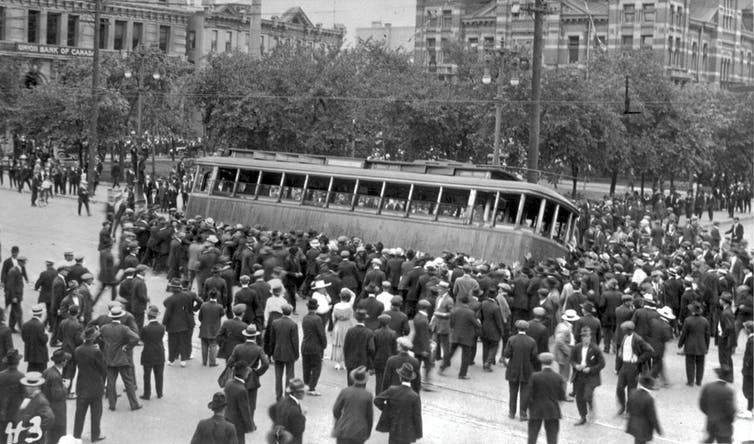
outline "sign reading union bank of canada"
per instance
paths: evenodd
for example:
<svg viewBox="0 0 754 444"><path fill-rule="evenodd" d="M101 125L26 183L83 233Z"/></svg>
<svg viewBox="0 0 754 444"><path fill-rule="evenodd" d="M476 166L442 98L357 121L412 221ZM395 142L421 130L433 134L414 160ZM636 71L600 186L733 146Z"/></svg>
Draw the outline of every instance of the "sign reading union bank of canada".
<svg viewBox="0 0 754 444"><path fill-rule="evenodd" d="M46 45L23 43L16 43L15 52L20 52L34 54L56 56L87 57L93 57L94 52L92 49L88 49L72 47L65 47Z"/></svg>

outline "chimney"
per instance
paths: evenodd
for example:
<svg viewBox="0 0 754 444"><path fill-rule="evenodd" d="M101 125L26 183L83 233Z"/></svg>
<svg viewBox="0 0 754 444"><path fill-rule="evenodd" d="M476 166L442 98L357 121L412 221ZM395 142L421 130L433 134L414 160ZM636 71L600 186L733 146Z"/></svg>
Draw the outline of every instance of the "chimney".
<svg viewBox="0 0 754 444"><path fill-rule="evenodd" d="M251 0L250 17L250 30L249 53L254 61L261 59L261 0Z"/></svg>

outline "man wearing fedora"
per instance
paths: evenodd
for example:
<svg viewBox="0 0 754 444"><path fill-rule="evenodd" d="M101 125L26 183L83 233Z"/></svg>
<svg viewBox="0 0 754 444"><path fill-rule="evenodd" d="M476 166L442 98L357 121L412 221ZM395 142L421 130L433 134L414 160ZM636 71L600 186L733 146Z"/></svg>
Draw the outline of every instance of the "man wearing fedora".
<svg viewBox="0 0 754 444"><path fill-rule="evenodd" d="M57 443L60 438L66 434L67 424L67 413L66 404L69 381L63 377L63 370L66 364L73 356L60 348L53 353L51 358L54 365L45 370L42 374L46 382L42 387L42 392L46 397L55 416L54 424L49 431L48 438L48 443Z"/></svg>
<svg viewBox="0 0 754 444"><path fill-rule="evenodd" d="M256 430L254 419L257 401L257 393L261 385L259 381L261 377L269 368L269 358L264 352L261 346L257 344L256 339L260 334L255 325L251 323L242 333L245 339L245 342L235 346L227 361L227 366L233 368L236 362L242 361L248 369L248 373L245 377L245 386L248 396L249 412L252 430Z"/></svg>
<svg viewBox="0 0 754 444"><path fill-rule="evenodd" d="M307 301L308 313L302 318L302 325L303 339L301 345L301 354L303 374L303 381L308 386L309 395L315 396L319 396L319 392L315 391L321 373L323 356L327 345L327 337L322 320L316 313L318 307L318 303L314 298Z"/></svg>
<svg viewBox="0 0 754 444"><path fill-rule="evenodd" d="M0 373L0 438L4 444L7 440L5 434L6 426L9 422L13 421L20 406L25 393L23 386L20 381L25 375L17 369L21 358L17 349L10 349L2 359L2 364L5 368Z"/></svg>
<svg viewBox="0 0 754 444"><path fill-rule="evenodd" d="M165 327L157 318L159 315L159 308L154 305L150 305L147 311L147 323L143 328L140 335L143 347L140 359L140 363L143 369L143 393L140 399L149 400L151 396L151 376L154 372L155 386L155 390L158 398L162 398L163 394L163 386L165 355L164 343Z"/></svg>
<svg viewBox="0 0 754 444"><path fill-rule="evenodd" d="M701 442L708 443L731 443L733 436L733 423L736 417L737 408L736 405L736 398L734 390L729 383L732 379L732 367L722 366L714 369L718 379L703 386L701 392L699 402L700 409L706 416L706 427L707 437Z"/></svg>
<svg viewBox="0 0 754 444"><path fill-rule="evenodd" d="M237 440L239 444L245 444L245 434L255 430L254 423L250 414L248 393L246 387L246 380L249 370L248 365L244 360L239 360L233 363L233 377L225 383L224 389L227 405L225 412L225 418L234 425Z"/></svg>
<svg viewBox="0 0 754 444"><path fill-rule="evenodd" d="M289 381L285 390L285 396L278 400L275 404L270 407L270 415L273 420L274 426L282 428L288 432L291 436L290 444L302 444L306 422L306 418L301 407L301 401L305 395L305 385L301 379L295 378Z"/></svg>
<svg viewBox="0 0 754 444"><path fill-rule="evenodd" d="M682 326L677 348L683 349L685 360L687 386L691 386L695 383L700 387L704 372L704 366L705 356L708 351L710 338L710 329L709 322L701 314L701 305L697 303L687 305L688 310L690 314L684 321Z"/></svg>
<svg viewBox="0 0 754 444"><path fill-rule="evenodd" d="M368 377L366 366L360 366L353 370L351 376L354 385L342 389L335 401L332 411L335 418L335 423L332 433L332 437L336 438L336 444L362 444L368 440L371 434L373 422L373 397L365 388Z"/></svg>
<svg viewBox="0 0 754 444"><path fill-rule="evenodd" d="M663 434L658 418L654 399L650 391L654 389L654 380L648 375L642 375L638 381L637 388L632 391L628 400L627 409L628 416L626 432L634 437L634 444L643 444L652 440L655 430L659 436Z"/></svg>
<svg viewBox="0 0 754 444"><path fill-rule="evenodd" d="M41 372L45 370L49 357L47 343L48 337L45 331L44 323L42 319L46 308L43 304L37 304L32 309L32 318L22 325L22 337L24 344L24 354L27 365L27 372L32 371Z"/></svg>
<svg viewBox="0 0 754 444"><path fill-rule="evenodd" d="M123 380L131 410L137 410L143 407L138 403L135 393L135 385L132 360L130 356L133 348L138 344L139 338L136 333L121 323L121 319L125 313L121 307L116 305L110 309L109 316L113 321L102 326L100 331L103 344L103 353L107 369L107 396L110 410L115 411L117 399L116 388L116 382L119 374Z"/></svg>
<svg viewBox="0 0 754 444"><path fill-rule="evenodd" d="M536 444L539 433L544 422L547 444L556 444L559 430L559 421L561 417L560 402L565 400L565 390L561 376L552 370L552 365L554 361L554 356L551 352L540 353L537 357L541 364L542 370L531 375L530 387L527 394L528 398L529 417L528 422L528 444ZM586 342L592 347L596 347L596 345Z"/></svg>
<svg viewBox="0 0 754 444"><path fill-rule="evenodd" d="M411 382L419 376L410 363L405 363L396 371L401 381L400 385L395 385L388 387L374 398L374 404L382 413L375 429L377 432L389 433L389 443L394 444L408 444L422 438L423 434L421 400L418 394L411 388Z"/></svg>
<svg viewBox="0 0 754 444"><path fill-rule="evenodd" d="M225 394L222 392L216 392L208 404L208 408L213 411L213 416L207 419L200 420L191 439L191 444L238 444L236 432L234 425L225 418L225 409L227 405Z"/></svg>
<svg viewBox="0 0 754 444"><path fill-rule="evenodd" d="M99 337L99 329L95 326L89 326L84 330L83 337L84 343L76 348L74 354L79 372L76 384L76 406L73 435L80 440L82 433L87 410L90 410L91 436L91 441L96 442L106 438L101 435L100 424L103 409L102 405L107 369L103 354L96 342Z"/></svg>
<svg viewBox="0 0 754 444"><path fill-rule="evenodd" d="M6 425L6 432L10 431L8 438L9 442L40 443L46 443L49 435L55 424L55 415L42 391L45 380L42 374L38 372L28 372L20 381L24 388L25 394L15 418L12 422L14 426L9 429Z"/></svg>
<svg viewBox="0 0 754 444"><path fill-rule="evenodd" d="M180 280L176 278L170 281L168 289L172 294L166 298L163 303L165 310L162 321L168 335L168 365L173 365L176 359L180 358L180 363L181 367L185 367L186 363L190 356L191 346L191 337L195 324L193 311L193 307L195 300L190 293L184 291L181 285Z"/></svg>
<svg viewBox="0 0 754 444"><path fill-rule="evenodd" d="M589 411L594 415L593 397L594 391L597 387L601 385L601 378L600 373L605 365L604 357L598 345L591 339L592 333L591 328L584 326L580 330L581 341L573 347L571 357L571 362L574 371L573 384L577 408L581 419L575 424L577 426L586 424Z"/></svg>

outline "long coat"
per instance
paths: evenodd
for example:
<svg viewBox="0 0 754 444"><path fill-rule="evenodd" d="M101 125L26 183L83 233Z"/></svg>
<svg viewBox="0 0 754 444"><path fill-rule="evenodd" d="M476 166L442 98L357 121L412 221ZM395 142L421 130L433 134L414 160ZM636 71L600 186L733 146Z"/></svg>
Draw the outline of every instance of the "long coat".
<svg viewBox="0 0 754 444"><path fill-rule="evenodd" d="M303 317L302 323L303 339L301 345L301 355L315 355L322 356L327 346L327 338L321 317L315 314L308 314Z"/></svg>
<svg viewBox="0 0 754 444"><path fill-rule="evenodd" d="M710 337L710 328L709 323L706 318L698 315L693 315L686 318L683 324L678 344L678 349L683 348L685 355L704 355L708 352Z"/></svg>
<svg viewBox="0 0 754 444"><path fill-rule="evenodd" d="M427 316L423 312L419 312L414 316L413 323L414 327L413 350L415 356L424 357L430 355L430 347L431 333Z"/></svg>
<svg viewBox="0 0 754 444"><path fill-rule="evenodd" d="M269 369L269 359L260 346L253 341L247 341L236 346L231 353L227 361L227 366L231 367L236 362L242 360L247 363L251 371L246 378L245 387L249 390L258 389L261 385L258 379Z"/></svg>
<svg viewBox="0 0 754 444"><path fill-rule="evenodd" d="M335 424L332 433L332 437L336 438L353 440L359 442L364 442L368 440L370 436L373 423L373 397L365 388L354 385L343 389L337 397L333 407L333 415L335 418Z"/></svg>
<svg viewBox="0 0 754 444"><path fill-rule="evenodd" d="M375 344L373 331L362 324L357 324L350 328L346 333L343 345L343 353L346 369L352 369L363 365L370 369L374 369Z"/></svg>
<svg viewBox="0 0 754 444"><path fill-rule="evenodd" d="M390 441L403 442L413 442L423 437L421 406L420 396L409 387L402 385L391 386L375 397L374 404L382 413L376 427L376 431L389 433Z"/></svg>
<svg viewBox="0 0 754 444"><path fill-rule="evenodd" d="M219 358L227 359L230 355L236 345L245 342L245 338L242 333L248 325L240 319L233 318L235 319L229 319L223 322L216 338L219 346L218 355Z"/></svg>
<svg viewBox="0 0 754 444"><path fill-rule="evenodd" d="M273 321L270 331L270 347L273 359L277 362L295 362L299 357L299 344L298 327L296 323L288 317L284 316Z"/></svg>
<svg viewBox="0 0 754 444"><path fill-rule="evenodd" d="M24 358L26 362L46 365L49 359L49 355L47 346L48 336L45 332L44 324L38 319L34 317L22 325L22 337L24 344Z"/></svg>
<svg viewBox="0 0 754 444"><path fill-rule="evenodd" d="M450 344L456 343L470 347L473 347L476 343L477 330L481 328L481 324L477 318L474 311L467 305L461 304L452 309L450 316L450 325L451 329L450 336Z"/></svg>
<svg viewBox="0 0 754 444"><path fill-rule="evenodd" d="M655 430L659 433L662 433L656 411L654 399L647 391L641 388L637 388L630 394L627 405L628 415L628 420L626 432L634 437L638 441L651 441Z"/></svg>
<svg viewBox="0 0 754 444"><path fill-rule="evenodd" d="M479 316L481 323L481 338L492 341L499 341L502 337L504 331L503 326L502 313L496 299L486 299L482 302Z"/></svg>
<svg viewBox="0 0 754 444"><path fill-rule="evenodd" d="M191 440L191 444L237 444L238 442L235 428L233 424L227 420L223 414L216 414L212 417L207 419L200 420Z"/></svg>
<svg viewBox="0 0 754 444"><path fill-rule="evenodd" d="M384 370L386 363L389 358L397 353L397 346L396 342L397 336L395 332L387 326L376 329L374 333L375 337L375 349L374 368L377 370Z"/></svg>
<svg viewBox="0 0 754 444"><path fill-rule="evenodd" d="M561 414L559 402L565 400L565 391L562 377L547 366L542 371L534 373L531 377L529 393L529 417L532 419L561 419Z"/></svg>
<svg viewBox="0 0 754 444"><path fill-rule="evenodd" d="M398 376L397 371L404 363L408 363L411 365L416 376L411 382L411 388L417 393L419 393L421 389L420 368L420 361L406 352L400 352L387 360L384 370L382 385L383 389L395 385L400 385L401 383L400 377Z"/></svg>
<svg viewBox="0 0 754 444"><path fill-rule="evenodd" d="M42 387L42 392L46 397L55 416L53 431L58 440L61 436L65 435L67 422L66 404L67 394L67 387L63 384L62 375L58 369L54 366L47 369L42 373L45 381Z"/></svg>
<svg viewBox="0 0 754 444"><path fill-rule="evenodd" d="M165 309L162 322L165 326L168 333L175 333L185 331L193 330L195 323L193 313L193 298L186 292L175 293L165 299L164 303Z"/></svg>
<svg viewBox="0 0 754 444"><path fill-rule="evenodd" d="M131 365L131 350L136 346L139 341L138 335L129 328L119 322L113 322L103 325L100 330L102 339L104 346L103 353L108 367L119 367Z"/></svg>
<svg viewBox="0 0 754 444"><path fill-rule="evenodd" d="M219 303L209 300L200 307L198 317L200 322L199 335L200 338L209 339L215 339L220 331L222 317L225 313L225 309Z"/></svg>
<svg viewBox="0 0 754 444"><path fill-rule="evenodd" d="M165 352L163 339L165 334L165 327L158 322L148 322L143 328L140 335L143 345L140 361L141 365L161 365L165 363Z"/></svg>
<svg viewBox="0 0 754 444"><path fill-rule="evenodd" d="M288 444L301 444L303 440L303 434L305 430L306 419L299 404L291 398L291 395L286 395L271 407L271 416L275 425L279 425L284 427L289 432L293 435L293 440Z"/></svg>
<svg viewBox="0 0 754 444"><path fill-rule="evenodd" d="M57 275L57 271L53 268L49 268L41 272L34 286L34 290L39 290L39 294L38 303L44 303L48 304L51 302L52 292L52 285L54 280Z"/></svg>
<svg viewBox="0 0 754 444"><path fill-rule="evenodd" d="M231 378L226 384L224 389L227 405L225 411L225 418L235 426L237 436L242 437L246 433L252 431L253 425L249 404L248 394L244 383L235 378Z"/></svg>
<svg viewBox="0 0 754 444"><path fill-rule="evenodd" d="M89 399L103 396L106 377L106 366L103 353L98 346L92 343L86 343L76 348L74 355L77 364L78 372L78 376L76 386L76 392L79 397Z"/></svg>
<svg viewBox="0 0 754 444"><path fill-rule="evenodd" d="M528 381L531 377L534 367L538 361L537 356L538 355L536 342L532 338L525 334L516 334L511 337L506 344L503 355L508 361L506 372L506 380L511 381Z"/></svg>
<svg viewBox="0 0 754 444"><path fill-rule="evenodd" d="M734 391L731 386L721 381L715 381L706 384L702 389L699 401L699 405L702 412L707 416L706 427L708 433L721 437L727 436L732 437L733 433L733 423L735 419L736 411L736 396Z"/></svg>

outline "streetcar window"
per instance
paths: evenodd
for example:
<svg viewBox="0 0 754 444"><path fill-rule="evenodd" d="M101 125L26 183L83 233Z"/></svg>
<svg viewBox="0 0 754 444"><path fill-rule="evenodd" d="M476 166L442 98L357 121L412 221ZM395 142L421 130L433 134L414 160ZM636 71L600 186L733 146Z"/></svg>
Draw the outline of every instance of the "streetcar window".
<svg viewBox="0 0 754 444"><path fill-rule="evenodd" d="M304 185L307 176L303 174L296 174L286 173L282 193L281 200L300 202L302 198Z"/></svg>
<svg viewBox="0 0 754 444"><path fill-rule="evenodd" d="M383 182L379 181L360 180L358 186L356 204L353 208L358 211L369 212L376 212L379 206Z"/></svg>
<svg viewBox="0 0 754 444"><path fill-rule="evenodd" d="M320 207L324 207L326 202L328 188L330 181L330 177L324 176L311 176L310 174L306 190L304 201L304 205L307 205Z"/></svg>
<svg viewBox="0 0 754 444"><path fill-rule="evenodd" d="M346 209L350 210L352 205L353 193L356 181L355 179L336 178L333 179L333 184L330 196L329 207L333 208Z"/></svg>
<svg viewBox="0 0 754 444"><path fill-rule="evenodd" d="M435 211L437 204L437 199L440 191L440 187L424 186L415 185L410 204L410 217L426 218L430 219L434 217Z"/></svg>
<svg viewBox="0 0 754 444"><path fill-rule="evenodd" d="M213 194L218 195L222 195L229 196L233 193L233 188L237 172L237 168L219 168L215 182L213 192Z"/></svg>
<svg viewBox="0 0 754 444"><path fill-rule="evenodd" d="M477 190L474 205L472 216L472 225L490 227L492 220L496 193L487 191Z"/></svg>
<svg viewBox="0 0 754 444"><path fill-rule="evenodd" d="M515 224L516 215L517 213L520 200L520 194L508 194L500 193L498 201L497 210L495 216L495 225L511 225Z"/></svg>
<svg viewBox="0 0 754 444"><path fill-rule="evenodd" d="M254 196L259 174L259 170L241 170L239 177L237 188L236 192L238 196L247 198Z"/></svg>
<svg viewBox="0 0 754 444"><path fill-rule="evenodd" d="M558 213L557 219L555 223L554 240L563 245L566 241L566 233L568 222L569 215L571 214L569 210L561 206Z"/></svg>
<svg viewBox="0 0 754 444"><path fill-rule="evenodd" d="M539 225L538 230L540 235L545 237L549 237L552 226L555 210L557 205L554 201L547 200L545 205L545 209L542 221Z"/></svg>
<svg viewBox="0 0 754 444"><path fill-rule="evenodd" d="M258 196L259 199L270 199L277 200L280 195L280 184L282 177L282 172L277 172L263 171Z"/></svg>
<svg viewBox="0 0 754 444"><path fill-rule="evenodd" d="M407 184L391 183L387 183L385 189L383 201L382 212L386 214L404 215L408 204L408 201L411 185Z"/></svg>
<svg viewBox="0 0 754 444"><path fill-rule="evenodd" d="M533 230L536 224L542 199L541 197L532 195L527 195L524 204L523 214L521 219L521 223L520 227L526 229Z"/></svg>
<svg viewBox="0 0 754 444"><path fill-rule="evenodd" d="M207 193L210 180L212 175L213 167L202 167L199 172L198 179L196 184L195 191L198 192Z"/></svg>
<svg viewBox="0 0 754 444"><path fill-rule="evenodd" d="M438 220L451 222L464 223L468 223L468 216L467 212L470 190L466 189L448 188L443 188L440 204L438 208Z"/></svg>

